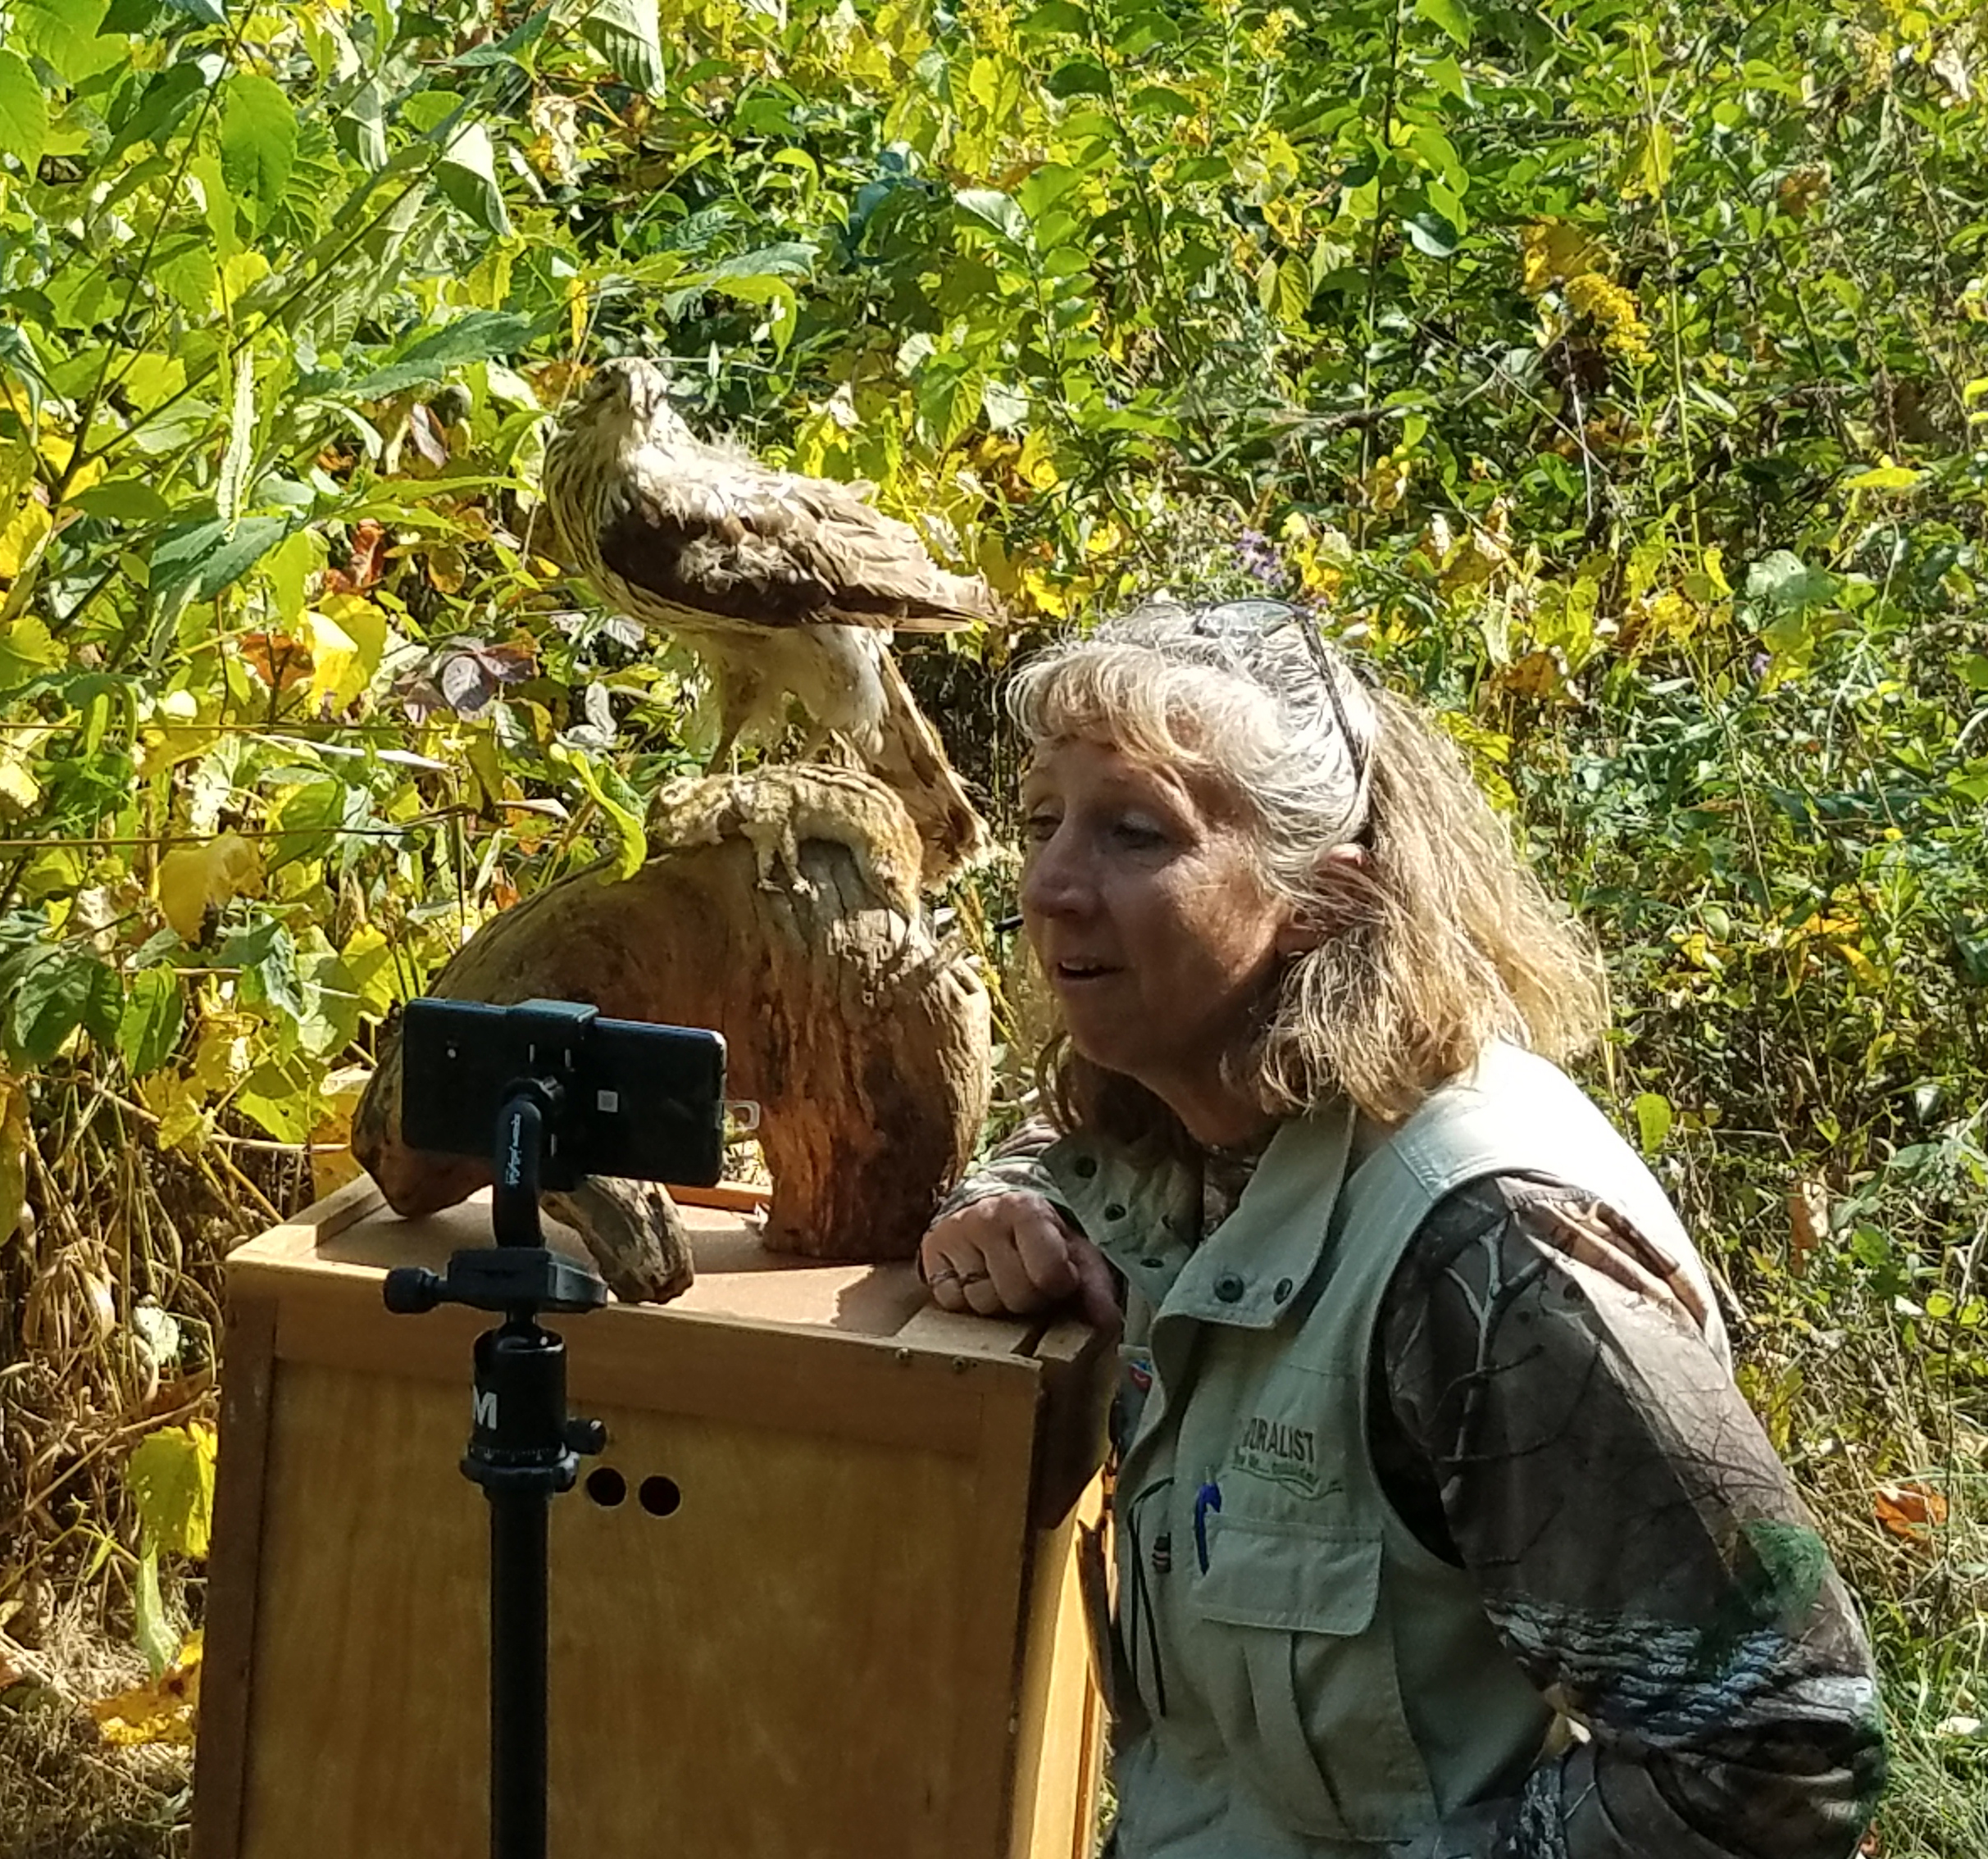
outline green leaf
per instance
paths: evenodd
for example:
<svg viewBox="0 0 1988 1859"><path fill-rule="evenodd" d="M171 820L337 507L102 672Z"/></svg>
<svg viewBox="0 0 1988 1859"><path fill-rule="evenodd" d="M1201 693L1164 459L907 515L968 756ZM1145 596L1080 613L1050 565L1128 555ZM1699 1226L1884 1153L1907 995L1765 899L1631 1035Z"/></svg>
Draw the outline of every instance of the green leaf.
<svg viewBox="0 0 1988 1859"><path fill-rule="evenodd" d="M31 178L34 175L47 141L48 113L40 84L25 60L14 51L0 48L0 152L13 155Z"/></svg>
<svg viewBox="0 0 1988 1859"><path fill-rule="evenodd" d="M369 80L355 93L334 124L334 132L340 145L352 158L371 172L384 167L389 156L384 121L384 102L381 87L377 80Z"/></svg>
<svg viewBox="0 0 1988 1859"><path fill-rule="evenodd" d="M96 957L71 948L49 950L19 979L12 1005L13 1043L31 1065L47 1066L83 1021L102 984L99 977L106 977L115 988L116 975Z"/></svg>
<svg viewBox="0 0 1988 1859"><path fill-rule="evenodd" d="M1961 657L1957 666L1963 679L1976 690L1988 691L1988 657L1978 653L1969 653Z"/></svg>
<svg viewBox="0 0 1988 1859"><path fill-rule="evenodd" d="M45 623L34 613L25 614L0 631L0 690L16 688L66 663L66 655L61 645L52 639Z"/></svg>
<svg viewBox="0 0 1988 1859"><path fill-rule="evenodd" d="M1658 1093L1647 1092L1638 1094L1634 1105L1641 1146L1646 1154L1654 1154L1662 1146L1674 1125L1674 1109L1667 1098Z"/></svg>
<svg viewBox="0 0 1988 1859"><path fill-rule="evenodd" d="M1052 95L1065 99L1089 95L1109 97L1112 89L1110 79L1104 69L1092 59L1080 58L1067 61L1049 75L1045 86Z"/></svg>
<svg viewBox="0 0 1988 1859"><path fill-rule="evenodd" d="M125 1003L125 991L119 974L107 964L99 963L84 1006L80 1025L98 1049L107 1054L116 1050Z"/></svg>
<svg viewBox="0 0 1988 1859"><path fill-rule="evenodd" d="M1749 599L1762 600L1781 607L1799 609L1829 602L1837 592L1835 580L1827 571L1807 566L1789 550L1776 550L1754 563L1749 570L1744 590Z"/></svg>
<svg viewBox="0 0 1988 1859"><path fill-rule="evenodd" d="M416 132L426 136L462 110L465 101L460 93L445 88L417 92L408 97L399 106L400 120Z"/></svg>
<svg viewBox="0 0 1988 1859"><path fill-rule="evenodd" d="M494 149L488 130L481 123L470 123L461 128L451 141L436 170L436 180L445 197L474 222L500 237L509 234L510 223L496 175Z"/></svg>
<svg viewBox="0 0 1988 1859"><path fill-rule="evenodd" d="M1467 48L1471 43L1473 27L1472 15L1461 0L1416 0L1416 11L1420 16L1435 25L1462 47Z"/></svg>
<svg viewBox="0 0 1988 1859"><path fill-rule="evenodd" d="M98 162L98 172L105 171L127 149L149 140L162 148L196 99L218 80L222 66L219 59L203 56L180 59L151 78L129 118L117 128L107 150Z"/></svg>
<svg viewBox="0 0 1988 1859"><path fill-rule="evenodd" d="M328 777L299 783L288 790L276 811L275 823L279 831L269 869L275 870L286 864L322 857L333 845L338 830L348 823L348 800L356 799L362 813L366 799L362 790L350 789L338 779Z"/></svg>
<svg viewBox="0 0 1988 1859"><path fill-rule="evenodd" d="M1080 37L1089 35L1090 20L1086 11L1068 0L1044 0L1020 22L1020 31L1029 34L1062 34Z"/></svg>
<svg viewBox="0 0 1988 1859"><path fill-rule="evenodd" d="M215 1435L212 1427L197 1422L193 1426L164 1428L147 1436L131 1451L125 1474L136 1506L145 1543L160 1553L198 1557L207 1555L211 1538L215 1472Z"/></svg>
<svg viewBox="0 0 1988 1859"><path fill-rule="evenodd" d="M607 818L616 839L616 853L611 867L601 875L604 883L630 879L640 869L648 855L647 838L642 819L608 793L598 773L584 753L574 753L568 762L584 790Z"/></svg>
<svg viewBox="0 0 1988 1859"><path fill-rule="evenodd" d="M1453 257L1462 240L1458 229L1431 207L1405 218L1403 227L1412 245L1427 256L1441 260Z"/></svg>
<svg viewBox="0 0 1988 1859"><path fill-rule="evenodd" d="M324 549L321 540L308 530L300 530L289 537L265 558L262 569L275 595L279 612L286 628L295 629L304 613L307 580L311 574L324 566Z"/></svg>
<svg viewBox="0 0 1988 1859"><path fill-rule="evenodd" d="M13 10L20 51L49 65L66 83L72 86L129 58L129 42L115 30L100 32L107 8L107 0L17 0Z"/></svg>
<svg viewBox="0 0 1988 1859"><path fill-rule="evenodd" d="M577 21L580 34L630 87L652 97L663 88L663 68L659 33L657 0L589 0Z"/></svg>
<svg viewBox="0 0 1988 1859"><path fill-rule="evenodd" d="M318 1068L298 1056L286 1064L272 1061L258 1066L243 1082L234 1101L236 1107L279 1142L300 1143L307 1141L314 1119L312 1085Z"/></svg>
<svg viewBox="0 0 1988 1859"><path fill-rule="evenodd" d="M254 73L230 77L223 90L218 134L221 169L230 192L256 225L262 225L280 200L295 162L298 134L295 111L283 89L271 80Z"/></svg>
<svg viewBox="0 0 1988 1859"><path fill-rule="evenodd" d="M302 384L306 393L329 392L354 399L373 400L404 391L407 387L445 380L453 367L515 354L530 341L539 327L529 318L503 312L479 309L416 341L398 357L348 383L307 380Z"/></svg>
<svg viewBox="0 0 1988 1859"><path fill-rule="evenodd" d="M270 1010L272 1016L293 1022L302 1016L303 1002L294 940L282 923L269 918L252 928L230 937L219 954L221 965L240 969L240 996L247 1004Z"/></svg>
<svg viewBox="0 0 1988 1859"><path fill-rule="evenodd" d="M102 520L143 525L161 521L171 514L171 506L152 485L136 477L107 480L73 495L70 501L90 516Z"/></svg>
<svg viewBox="0 0 1988 1859"><path fill-rule="evenodd" d="M143 1078L160 1070L176 1052L184 1026L184 993L177 976L166 968L144 969L132 977L125 1000L116 1039L116 1048L134 1078Z"/></svg>
<svg viewBox="0 0 1988 1859"><path fill-rule="evenodd" d="M292 525L289 518L264 516L241 518L231 533L220 520L184 522L167 531L154 546L150 560L150 587L154 602L163 611L174 613L189 599L210 600L239 579L289 534Z"/></svg>
<svg viewBox="0 0 1988 1859"><path fill-rule="evenodd" d="M148 1543L141 1555L134 1595L134 1638L138 1648L144 1657L152 1679L158 1679L175 1661L178 1648L177 1637L165 1608L159 1583L159 1552L157 1546Z"/></svg>
<svg viewBox="0 0 1988 1859"><path fill-rule="evenodd" d="M989 226L1017 247L1026 247L1029 235L1029 220L1020 204L1008 194L996 190L975 189L958 191L954 197L956 204Z"/></svg>

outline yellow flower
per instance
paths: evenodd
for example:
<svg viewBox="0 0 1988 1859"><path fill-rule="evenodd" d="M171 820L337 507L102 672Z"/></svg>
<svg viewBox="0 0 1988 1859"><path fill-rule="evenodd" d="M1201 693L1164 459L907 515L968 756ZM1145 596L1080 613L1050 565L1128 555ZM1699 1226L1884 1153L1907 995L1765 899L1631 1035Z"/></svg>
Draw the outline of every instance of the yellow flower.
<svg viewBox="0 0 1988 1859"><path fill-rule="evenodd" d="M1569 307L1576 314L1586 316L1604 330L1604 348L1633 364L1645 366L1656 359L1649 328L1642 321L1635 297L1626 289L1597 273L1590 272L1567 280L1564 291Z"/></svg>

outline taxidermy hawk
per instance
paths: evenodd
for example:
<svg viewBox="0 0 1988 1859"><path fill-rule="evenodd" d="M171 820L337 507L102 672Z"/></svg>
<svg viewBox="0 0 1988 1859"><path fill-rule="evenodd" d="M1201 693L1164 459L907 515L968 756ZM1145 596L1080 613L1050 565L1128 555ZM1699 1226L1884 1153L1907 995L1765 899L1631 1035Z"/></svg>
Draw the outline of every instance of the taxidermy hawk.
<svg viewBox="0 0 1988 1859"><path fill-rule="evenodd" d="M770 470L739 448L700 441L671 405L665 370L644 359L625 358L602 365L548 448L543 476L545 499L570 557L607 602L631 617L672 633L698 653L715 678L722 722L714 769L745 730L784 727L789 698L797 701L813 725L803 757L839 737L904 802L926 848L925 879L932 884L983 855L987 831L887 649L890 630L946 631L996 614L985 584L939 569L912 528L875 509L860 487Z"/></svg>

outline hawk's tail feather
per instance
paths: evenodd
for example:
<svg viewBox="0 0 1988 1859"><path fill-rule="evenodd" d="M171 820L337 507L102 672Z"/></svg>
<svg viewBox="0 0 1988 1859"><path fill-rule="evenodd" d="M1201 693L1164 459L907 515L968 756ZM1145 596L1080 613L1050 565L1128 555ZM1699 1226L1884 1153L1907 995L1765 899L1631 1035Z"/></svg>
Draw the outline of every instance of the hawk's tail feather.
<svg viewBox="0 0 1988 1859"><path fill-rule="evenodd" d="M949 761L935 728L921 711L892 654L887 649L879 656L878 675L885 699L877 745L869 756L869 770L901 798L924 844L923 881L929 889L983 861L993 850L990 833Z"/></svg>

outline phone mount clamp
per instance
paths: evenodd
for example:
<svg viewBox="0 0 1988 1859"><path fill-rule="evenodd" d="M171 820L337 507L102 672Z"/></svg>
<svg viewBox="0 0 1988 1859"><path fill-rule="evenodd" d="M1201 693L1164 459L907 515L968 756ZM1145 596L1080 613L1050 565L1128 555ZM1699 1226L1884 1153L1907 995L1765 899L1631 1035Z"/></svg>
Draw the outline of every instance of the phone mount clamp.
<svg viewBox="0 0 1988 1859"><path fill-rule="evenodd" d="M490 1825L492 1859L544 1859L547 1838L548 1525L550 1499L575 1484L580 1457L600 1452L607 1441L603 1423L567 1416L564 1340L537 1323L541 1314L582 1315L607 1302L607 1286L586 1265L544 1245L538 1194L577 1184L569 1125L570 1084L596 1008L575 1003L535 1002L509 1010L529 1034L530 1071L506 1085L493 1142L494 1245L455 1251L444 1275L418 1267L389 1270L384 1289L389 1311L417 1315L448 1302L503 1315L503 1323L475 1339L472 1431L460 1468L488 1498L490 1521Z"/></svg>

